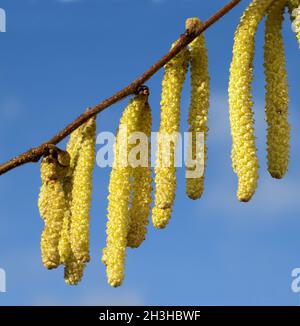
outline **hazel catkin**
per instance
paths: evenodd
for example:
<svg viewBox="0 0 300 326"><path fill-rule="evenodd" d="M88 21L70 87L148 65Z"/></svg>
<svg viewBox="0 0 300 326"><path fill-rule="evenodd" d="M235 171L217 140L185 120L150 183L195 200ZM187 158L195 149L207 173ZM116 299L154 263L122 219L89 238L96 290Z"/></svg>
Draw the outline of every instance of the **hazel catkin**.
<svg viewBox="0 0 300 326"><path fill-rule="evenodd" d="M62 184L59 178L62 174L63 170L55 158L49 155L42 160L41 167L41 173L42 185L39 197L39 201L38 203L41 216L44 220L45 226L41 238L41 251L43 264L46 268L51 269L58 267L60 263L60 258L58 246L63 222L64 214L66 207L66 202Z"/></svg>
<svg viewBox="0 0 300 326"><path fill-rule="evenodd" d="M64 278L66 283L70 285L77 285L81 280L83 276L84 269L86 264L81 262L77 260L73 253L70 242L70 226L72 218L70 206L71 206L71 202L67 200L67 209L65 212L64 218L59 245L60 261L65 265L64 270ZM71 194L65 188L65 195Z"/></svg>
<svg viewBox="0 0 300 326"><path fill-rule="evenodd" d="M191 96L188 121L189 127L189 133L191 133L189 140L189 159L192 159L194 166L187 164L186 179L186 192L189 198L194 199L200 198L204 189L204 173L207 157L207 152L206 141L208 129L207 125L209 105L210 87L210 80L208 68L208 57L204 35L202 34L189 44L190 55L191 87ZM191 24L196 24L197 27L200 27L202 23L198 18L189 18L186 22L186 28L188 29ZM204 139L204 153L202 153L203 144L198 144L197 136L203 133Z"/></svg>
<svg viewBox="0 0 300 326"><path fill-rule="evenodd" d="M165 70L162 84L161 107L161 118L157 142L157 160L155 170L155 182L156 186L155 195L155 205L152 211L152 217L153 225L157 228L163 228L167 225L170 218L175 197L176 183L175 151L177 142L180 122L180 108L181 94L187 71L189 62L189 50L185 48L165 65Z"/></svg>
<svg viewBox="0 0 300 326"><path fill-rule="evenodd" d="M125 262L126 248L128 243L127 238L130 225L129 211L132 169L128 164L127 156L129 151L125 151L125 158L122 152L124 143L127 147L128 136L138 128L140 117L140 110L144 107L147 100L147 96L140 94L131 99L121 118L114 148L115 157L113 166L110 177L108 201L107 227L106 228L107 237L106 246L103 250L102 260L106 267L107 278L110 285L116 287L121 285L123 281L125 273Z"/></svg>
<svg viewBox="0 0 300 326"><path fill-rule="evenodd" d="M74 172L79 161L79 157L83 154L83 146L85 145L86 129L87 125L92 123L88 121L87 123L82 125L71 134L69 141L67 145L67 150L70 155L70 165L67 176L64 178L63 187L67 204L65 212L60 241L59 242L59 250L61 262L65 265L64 272L64 278L66 283L70 285L77 285L81 281L86 263L78 260L75 256L71 246L70 232L71 228L72 219L74 209L72 197L74 180ZM90 205L88 201L86 205Z"/></svg>
<svg viewBox="0 0 300 326"><path fill-rule="evenodd" d="M70 201L68 197L69 195L67 191L66 193L66 187L64 184L64 191L66 203L66 209L64 213L63 223L62 226L60 238L58 246L59 253L60 259L61 264L66 264L66 263L71 255L72 251L70 243L70 230L71 218Z"/></svg>
<svg viewBox="0 0 300 326"><path fill-rule="evenodd" d="M86 264L81 262L78 262L72 252L69 258L65 264L64 275L65 282L70 285L77 285L81 280L83 276L84 271Z"/></svg>
<svg viewBox="0 0 300 326"><path fill-rule="evenodd" d="M230 69L229 90L229 100L231 133L233 142L232 149L232 162L233 168L238 177L238 187L237 196L240 201L246 202L250 200L256 190L258 177L258 159L256 153L256 149L254 131L254 122L252 109L253 103L251 93L251 86L253 78L253 61L255 45L255 35L259 23L264 16L267 8L272 2L272 0L253 0L244 13L235 34L234 40L233 55Z"/></svg>
<svg viewBox="0 0 300 326"><path fill-rule="evenodd" d="M62 228L62 232L61 239L59 244L60 254L61 260L64 265L64 279L67 284L72 285L77 285L81 281L86 264L82 262L77 260L72 250L70 240L70 227L72 219L71 210L65 212L64 223ZM70 203L69 206L70 208Z"/></svg>
<svg viewBox="0 0 300 326"><path fill-rule="evenodd" d="M286 0L278 0L272 4L268 12L266 21L264 55L264 63L266 79L266 105L265 109L266 115L266 120L268 125L267 136L267 145L268 171L273 177L279 179L283 177L288 169L290 143L289 145L290 133L290 126L288 120L288 87L286 67L286 63L283 40L281 31Z"/></svg>
<svg viewBox="0 0 300 326"><path fill-rule="evenodd" d="M67 144L67 151L70 156L70 165L66 176L63 181L63 189L65 194L66 204L67 202L64 218L59 245L59 251L60 255L61 263L66 264L72 254L72 250L70 240L70 231L72 216L72 197L73 181L74 171L77 164L80 153L82 148L82 144L85 125L82 125L73 132L70 136L70 138Z"/></svg>
<svg viewBox="0 0 300 326"><path fill-rule="evenodd" d="M90 217L89 215L91 202L92 184L92 176L95 160L96 122L95 117L93 117L87 121L82 130L82 143L80 151L73 174L72 187L72 209L71 207L72 217L70 231L70 240L72 251L77 261L80 262L85 263L89 261L89 225Z"/></svg>
<svg viewBox="0 0 300 326"><path fill-rule="evenodd" d="M143 109L140 110L140 119L137 131L147 136L147 148L141 148L147 151L146 165L132 167L132 180L131 184L132 190L132 197L131 206L129 212L129 219L130 221L127 239L127 245L130 247L135 248L139 247L144 240L146 235L149 216L151 211L151 204L152 198L151 194L152 188L151 163L151 144L150 140L152 125L152 118L151 109L147 101Z"/></svg>

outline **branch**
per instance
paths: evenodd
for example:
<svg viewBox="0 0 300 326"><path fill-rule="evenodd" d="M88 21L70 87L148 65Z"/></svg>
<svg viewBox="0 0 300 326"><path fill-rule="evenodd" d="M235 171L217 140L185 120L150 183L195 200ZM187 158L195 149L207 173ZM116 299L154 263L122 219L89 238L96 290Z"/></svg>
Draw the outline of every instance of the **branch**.
<svg viewBox="0 0 300 326"><path fill-rule="evenodd" d="M49 152L49 146L57 144L69 135L80 126L92 117L96 115L108 107L125 98L128 96L139 92L139 88L167 63L192 41L220 19L238 4L242 0L233 0L226 5L211 17L198 28L196 26L192 26L183 33L174 47L164 56L160 59L139 77L127 86L102 102L93 108L90 108L82 114L65 128L52 138L46 142L35 148L33 148L0 165L0 175L1 175L17 167L30 162L38 162L41 157Z"/></svg>

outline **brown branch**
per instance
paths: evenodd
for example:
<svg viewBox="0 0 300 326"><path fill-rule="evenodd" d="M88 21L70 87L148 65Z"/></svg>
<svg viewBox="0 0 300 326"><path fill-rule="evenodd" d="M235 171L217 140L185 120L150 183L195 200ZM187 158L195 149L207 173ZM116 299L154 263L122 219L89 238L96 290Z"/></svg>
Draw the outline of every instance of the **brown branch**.
<svg viewBox="0 0 300 326"><path fill-rule="evenodd" d="M128 96L138 92L139 88L176 55L192 41L237 5L242 0L233 0L226 5L202 24L203 25L199 28L192 26L183 33L174 47L164 56L139 77L127 86L102 102L94 107L87 110L65 128L52 138L46 142L35 148L29 150L19 155L0 166L0 175L1 175L17 167L30 162L38 162L41 157L49 152L50 145L55 145L61 141L69 135L76 129L90 118L98 114L106 108L127 97Z"/></svg>

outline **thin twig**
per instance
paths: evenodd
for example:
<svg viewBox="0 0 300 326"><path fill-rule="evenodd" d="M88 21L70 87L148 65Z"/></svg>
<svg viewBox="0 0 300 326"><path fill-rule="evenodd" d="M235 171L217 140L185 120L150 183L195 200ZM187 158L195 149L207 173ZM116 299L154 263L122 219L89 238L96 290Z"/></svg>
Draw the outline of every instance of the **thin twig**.
<svg viewBox="0 0 300 326"><path fill-rule="evenodd" d="M205 22L204 22L200 28L192 27L184 32L181 36L175 46L164 56L139 77L127 86L102 102L94 107L86 111L64 129L48 141L35 148L30 149L1 165L0 166L0 175L1 175L17 167L30 162L38 162L41 157L47 153L49 149L49 145L56 145L93 116L95 116L106 108L127 97L137 92L139 88L176 55L192 41L237 5L242 0L233 0L212 16Z"/></svg>

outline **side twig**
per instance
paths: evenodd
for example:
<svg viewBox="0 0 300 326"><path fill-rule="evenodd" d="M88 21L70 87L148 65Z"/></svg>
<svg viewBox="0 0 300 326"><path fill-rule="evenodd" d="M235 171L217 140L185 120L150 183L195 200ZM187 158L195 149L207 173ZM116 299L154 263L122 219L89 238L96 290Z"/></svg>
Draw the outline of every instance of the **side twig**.
<svg viewBox="0 0 300 326"><path fill-rule="evenodd" d="M185 33L181 35L175 46L164 56L160 59L139 77L127 86L102 102L94 107L87 110L65 128L52 138L39 146L31 149L0 165L0 175L1 175L15 168L30 162L38 162L43 155L47 154L49 150L49 146L57 144L69 135L80 126L92 117L96 115L108 107L125 98L139 91L139 88L185 47L197 37L215 23L238 4L242 0L233 0L226 5L201 25L200 29L193 26L186 30Z"/></svg>

